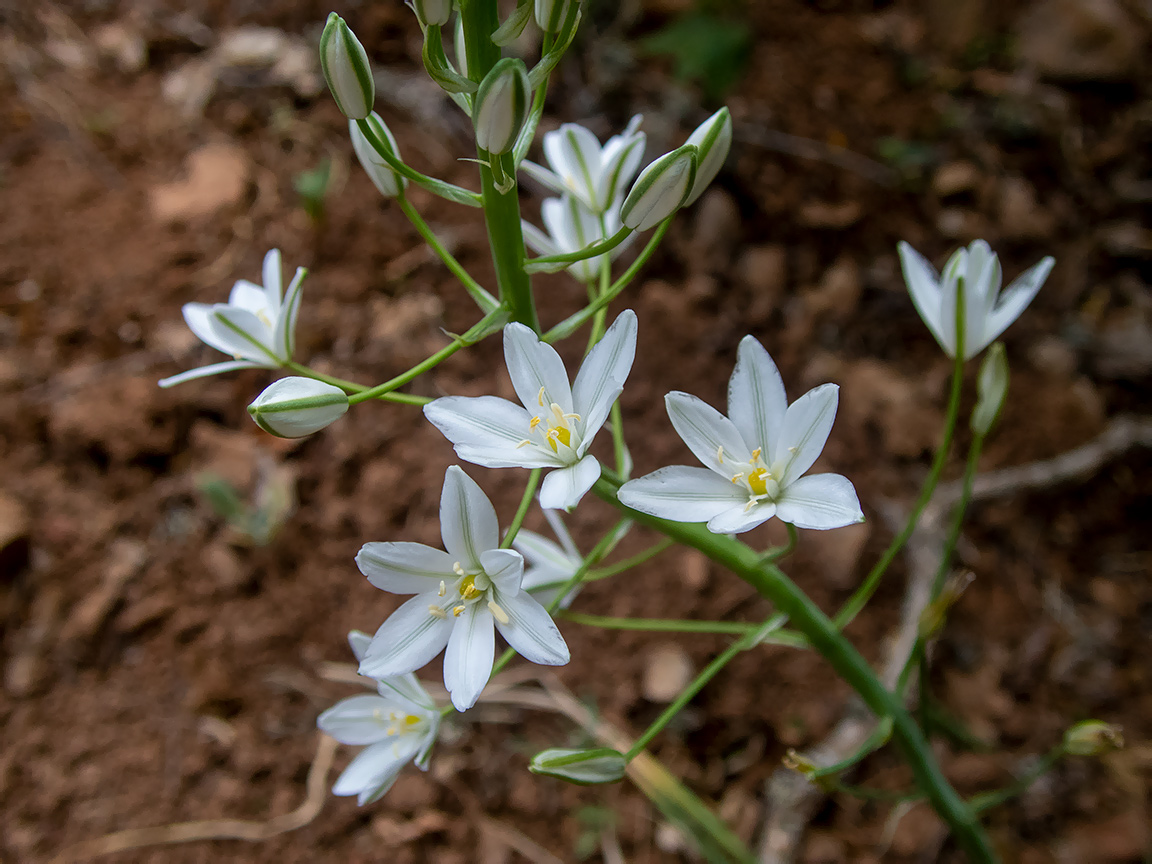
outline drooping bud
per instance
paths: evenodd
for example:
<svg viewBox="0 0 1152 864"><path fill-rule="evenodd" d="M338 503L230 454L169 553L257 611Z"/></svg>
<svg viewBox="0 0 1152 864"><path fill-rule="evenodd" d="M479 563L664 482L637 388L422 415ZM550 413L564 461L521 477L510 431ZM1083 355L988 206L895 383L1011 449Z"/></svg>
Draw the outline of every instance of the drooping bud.
<svg viewBox="0 0 1152 864"><path fill-rule="evenodd" d="M978 435L988 435L1005 402L1009 383L1009 368L1003 343L995 342L982 361L977 380L978 401L971 415L970 424L972 431Z"/></svg>
<svg viewBox="0 0 1152 864"><path fill-rule="evenodd" d="M547 775L581 785L589 785L616 782L624 777L627 763L622 755L616 750L605 748L580 750L553 748L537 753L530 762L529 769L534 773Z"/></svg>
<svg viewBox="0 0 1152 864"><path fill-rule="evenodd" d="M452 9L452 0L412 0L412 5L418 19L423 26L441 26L447 23L451 15Z"/></svg>
<svg viewBox="0 0 1152 864"><path fill-rule="evenodd" d="M374 83L368 57L362 45L342 18L333 11L329 16L320 40L320 60L324 76L339 108L349 119L364 119L371 112L374 99Z"/></svg>
<svg viewBox="0 0 1152 864"><path fill-rule="evenodd" d="M272 435L285 438L298 438L314 433L338 419L347 412L349 404L347 395L337 387L309 378L292 376L280 379L269 386L247 408L256 423Z"/></svg>
<svg viewBox="0 0 1152 864"><path fill-rule="evenodd" d="M561 30L573 3L578 3L580 0L534 0L534 17L539 27L546 32L555 33Z"/></svg>
<svg viewBox="0 0 1152 864"><path fill-rule="evenodd" d="M693 186L697 172L698 149L692 144L687 144L658 158L645 168L632 186L621 207L621 220L623 225L637 231L647 230L673 214L684 202Z"/></svg>
<svg viewBox="0 0 1152 864"><path fill-rule="evenodd" d="M512 150L526 118L530 99L530 87L525 63L517 58L506 58L497 62L481 82L475 97L473 116L478 147L492 154L502 154Z"/></svg>
<svg viewBox="0 0 1152 864"><path fill-rule="evenodd" d="M694 130L687 140L687 144L695 145L699 149L697 172L691 189L683 206L688 206L695 202L716 176L727 158L732 143L732 121L728 107L723 107L715 113Z"/></svg>
<svg viewBox="0 0 1152 864"><path fill-rule="evenodd" d="M1074 725L1065 732L1063 743L1065 752L1071 755L1084 756L1099 756L1120 749L1124 746L1120 727L1097 720L1087 720Z"/></svg>
<svg viewBox="0 0 1152 864"><path fill-rule="evenodd" d="M361 130L355 120L349 120L349 129L355 153L360 163L380 193L388 198L397 197L407 184L407 179L397 174L379 154ZM387 146L388 150L399 158L398 150L395 139L389 129L377 113L373 112L365 119L376 133L377 140Z"/></svg>

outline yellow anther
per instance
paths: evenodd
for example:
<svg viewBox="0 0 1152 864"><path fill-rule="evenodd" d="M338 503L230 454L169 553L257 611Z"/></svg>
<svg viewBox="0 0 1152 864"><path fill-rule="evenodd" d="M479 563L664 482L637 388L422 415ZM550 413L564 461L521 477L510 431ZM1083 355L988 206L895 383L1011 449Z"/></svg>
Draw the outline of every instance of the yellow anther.
<svg viewBox="0 0 1152 864"><path fill-rule="evenodd" d="M770 472L764 468L760 468L750 474L747 479L748 485L752 492L757 496L761 496L767 494L767 481L772 479Z"/></svg>
<svg viewBox="0 0 1152 864"><path fill-rule="evenodd" d="M421 722L421 718L419 716L408 714L404 719L404 724L410 727L418 724Z"/></svg>
<svg viewBox="0 0 1152 864"><path fill-rule="evenodd" d="M502 624L508 624L510 619L506 612L493 600L489 600L487 605L496 620Z"/></svg>
<svg viewBox="0 0 1152 864"><path fill-rule="evenodd" d="M796 446L791 446L787 448L790 453L796 453L798 449Z"/></svg>
<svg viewBox="0 0 1152 864"><path fill-rule="evenodd" d="M466 607L464 605L460 605L453 608L453 613L454 617L458 617L464 612Z"/></svg>
<svg viewBox="0 0 1152 864"><path fill-rule="evenodd" d="M757 447L751 454L751 461L755 462L760 459L762 452L762 448Z"/></svg>
<svg viewBox="0 0 1152 864"><path fill-rule="evenodd" d="M446 584L444 580L441 580L438 592L438 596L443 597L446 595Z"/></svg>
<svg viewBox="0 0 1152 864"><path fill-rule="evenodd" d="M394 736L397 734L397 730L395 726L389 726L386 730L386 734L389 736Z"/></svg>
<svg viewBox="0 0 1152 864"><path fill-rule="evenodd" d="M524 439L518 443L516 449L519 449L532 443L530 439Z"/></svg>
<svg viewBox="0 0 1152 864"><path fill-rule="evenodd" d="M542 422L542 417L538 416L534 416L530 422L530 429L533 430Z"/></svg>
<svg viewBox="0 0 1152 864"><path fill-rule="evenodd" d="M741 472L736 474L731 477L731 482L734 484L738 484L746 476L744 472Z"/></svg>
<svg viewBox="0 0 1152 864"><path fill-rule="evenodd" d="M431 616L441 619L445 619L447 615L444 609L435 605L429 605L428 610Z"/></svg>
<svg viewBox="0 0 1152 864"><path fill-rule="evenodd" d="M538 403L542 408L545 404L545 387L541 387L538 396Z"/></svg>
<svg viewBox="0 0 1152 864"><path fill-rule="evenodd" d="M717 451L717 458L719 463L723 465L724 459L724 449L722 445L719 445Z"/></svg>
<svg viewBox="0 0 1152 864"><path fill-rule="evenodd" d="M452 566L453 572L460 576L465 576L466 574L460 562L455 562Z"/></svg>

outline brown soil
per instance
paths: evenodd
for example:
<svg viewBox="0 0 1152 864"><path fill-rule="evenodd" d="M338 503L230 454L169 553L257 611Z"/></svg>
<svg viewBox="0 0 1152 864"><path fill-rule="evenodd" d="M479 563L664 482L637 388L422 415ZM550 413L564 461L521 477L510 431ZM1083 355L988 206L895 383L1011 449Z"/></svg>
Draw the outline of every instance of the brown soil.
<svg viewBox="0 0 1152 864"><path fill-rule="evenodd" d="M235 277L257 278L263 251L278 245L288 266L309 266L297 357L341 377L376 382L410 366L473 321L470 304L396 210L362 178L336 107L252 68L224 75L202 110L184 113L163 94L170 75L207 56L211 33L256 23L312 41L327 5L199 3L0 5L2 121L0 125L0 536L1 690L0 857L37 862L111 830L211 818L263 819L298 805L315 748L315 715L353 689L320 677L323 663L350 661L343 634L376 627L396 604L358 575L352 557L365 540L438 541L437 497L452 448L412 408L371 403L314 438L286 443L259 433L244 411L270 375L248 371L160 391L155 379L215 359L181 325L181 303L222 299ZM1005 337L1013 369L1011 400L981 465L987 470L1049 457L1091 440L1114 415L1147 410L1152 271L1146 217L1152 132L1146 57L1102 83L1017 75L1007 49L1019 9L1012 3L987 12L971 38L914 3L749 3L755 52L731 99L738 139L714 190L676 223L665 248L624 302L640 316L640 353L622 403L639 473L688 458L664 416L661 395L676 387L720 405L739 337L753 332L776 357L793 397L824 380L843 384L841 412L821 464L852 477L870 520L868 530L807 537L786 569L828 611L840 604L891 536L877 505L911 501L927 468L942 413L949 367L906 300L894 248L904 238L935 260L977 235L990 240L1010 277L1050 252L1059 260L1047 286ZM959 554L976 577L945 630L932 674L936 695L991 752L940 743L944 766L965 794L1003 785L1056 743L1070 722L1094 716L1122 725L1130 749L1104 762L1068 760L989 821L1010 862L1136 861L1146 845L1152 698L1146 650L1151 617L1152 456L1133 452L1085 481L976 508ZM628 862L682 861L648 802L631 786L579 789L529 775L525 760L539 748L580 740L566 720L483 707L450 729L427 776L410 770L377 806L330 798L308 827L258 844L214 841L111 855L117 861L516 861L520 855L480 827L490 817L572 861L590 824L582 808L608 808ZM751 842L762 814L763 783L787 749L819 742L841 715L849 693L815 654L768 648L739 656L654 745L654 753ZM645 112L650 154L665 150L705 115L698 96L628 46L687 3L649 2L640 17L596 3L589 37L551 91L549 121L586 120L602 138L635 111ZM420 109L418 28L399 2L343 9L393 84L378 100L405 154L424 171L471 186L465 124L450 103ZM585 589L577 608L603 614L755 620L770 610L744 583L686 553L670 552L641 570ZM724 640L605 632L564 624L574 661L559 673L564 684L612 722L638 733L662 708L640 694L651 658L673 641L699 670ZM882 848L891 808L837 797L817 814L802 860L913 862L949 854L929 813L913 809ZM293 489L295 507L269 546L245 544L196 490L207 471L254 496L259 487ZM511 395L495 339L421 379L414 392ZM485 285L494 283L477 215L413 190L411 199ZM898 616L904 576L899 564L850 636L872 658ZM299 207L292 180L328 156L335 166L324 225L315 227ZM553 323L581 302L573 283L549 276L538 287L543 319ZM469 469L509 519L524 472ZM614 517L607 505L592 501L569 521L585 549ZM898 789L907 779L894 754L867 760L856 780ZM842 159L842 149L871 156L904 141L895 169ZM148 58L133 60L117 33L144 40ZM1115 4L1145 39L1139 4ZM652 542L636 530L624 553Z"/></svg>

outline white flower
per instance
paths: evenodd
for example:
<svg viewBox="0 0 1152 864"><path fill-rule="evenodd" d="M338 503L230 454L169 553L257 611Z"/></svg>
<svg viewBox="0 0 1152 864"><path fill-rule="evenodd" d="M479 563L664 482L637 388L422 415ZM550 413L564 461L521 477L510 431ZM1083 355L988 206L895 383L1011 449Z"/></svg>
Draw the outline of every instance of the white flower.
<svg viewBox="0 0 1152 864"><path fill-rule="evenodd" d="M998 259L984 240L976 240L966 249L957 249L945 266L941 279L930 264L905 241L898 245L904 277L916 309L944 351L953 359L957 353L956 302L959 286L963 286L964 314L964 342L962 356L966 360L976 355L1005 330L1024 310L1039 290L1056 262L1050 255L1022 274L1001 293L1002 272Z"/></svg>
<svg viewBox="0 0 1152 864"><path fill-rule="evenodd" d="M343 700L321 714L316 722L320 729L345 745L369 745L356 756L337 780L332 793L341 796L357 795L360 806L377 800L389 790L405 764L412 760L422 770L427 771L431 749L436 739L442 714L413 674L377 679L378 695L360 695ZM357 659L361 659L369 638L366 634L352 630L348 638Z"/></svg>
<svg viewBox="0 0 1152 864"><path fill-rule="evenodd" d="M489 679L494 661L494 625L512 648L532 662L548 665L565 665L569 660L568 648L554 623L542 606L521 589L524 559L518 552L499 548L499 531L495 509L479 487L456 465L447 469L440 507L441 531L446 552L413 542L366 543L355 558L358 566L373 586L393 593L417 595L398 608L377 631L361 661L360 673L375 678L401 675L422 667L447 647L444 663L444 681L455 707L462 712L474 704Z"/></svg>
<svg viewBox="0 0 1152 864"><path fill-rule="evenodd" d="M246 368L280 368L290 361L294 349L296 320L298 315L303 281L307 271L299 267L285 294L282 290L281 256L277 248L266 253L263 264L263 287L243 279L236 282L226 304L187 303L181 309L187 325L200 340L223 353L232 355L236 360L201 367L159 381L162 388L205 376Z"/></svg>
<svg viewBox="0 0 1152 864"><path fill-rule="evenodd" d="M520 165L524 171L556 193L571 192L593 213L600 214L619 204L623 193L640 167L646 141L645 133L637 131L642 117L635 115L622 134L610 138L602 147L594 134L586 128L570 122L543 136L543 149L551 170L526 160Z"/></svg>
<svg viewBox="0 0 1152 864"><path fill-rule="evenodd" d="M557 511L546 508L543 513L560 544L527 529L520 529L513 542L513 547L523 555L526 565L521 586L547 608L558 595L562 583L568 582L583 565L584 561ZM560 608L568 608L578 592L578 588L570 591L560 604Z"/></svg>
<svg viewBox="0 0 1152 864"><path fill-rule="evenodd" d="M270 384L247 408L254 421L264 430L277 437L290 438L304 437L322 429L344 415L349 407L348 396L344 391L332 385L306 377L290 376Z"/></svg>
<svg viewBox="0 0 1152 864"><path fill-rule="evenodd" d="M525 241L532 250L543 255L565 254L580 251L596 243L613 237L622 227L618 208L613 207L599 215L593 214L575 195L565 194L559 198L548 198L541 204L541 217L547 230L547 234L522 219L522 228ZM585 283L599 278L604 259L613 260L630 245L632 235L607 253L573 263L566 268L573 277Z"/></svg>
<svg viewBox="0 0 1152 864"><path fill-rule="evenodd" d="M620 218L624 225L636 231L645 231L672 215L683 205L693 188L698 167L698 151L695 145L687 144L656 159L642 171L621 205Z"/></svg>
<svg viewBox="0 0 1152 864"><path fill-rule="evenodd" d="M502 154L511 151L526 119L531 98L531 89L525 64L519 58L504 58L496 63L480 83L474 99L473 117L477 146L492 154Z"/></svg>
<svg viewBox="0 0 1152 864"><path fill-rule="evenodd" d="M375 95L373 75L366 52L359 40L340 16L333 11L328 18L320 39L319 50L322 71L338 107L350 119L363 119L371 113Z"/></svg>
<svg viewBox="0 0 1152 864"><path fill-rule="evenodd" d="M398 197L407 185L407 179L395 172L380 156L364 134L355 120L349 120L349 132L357 159L380 193L387 198ZM368 123L376 131L378 139L386 145L392 154L399 158L398 146L390 130L377 113L373 111L366 119Z"/></svg>
<svg viewBox="0 0 1152 864"><path fill-rule="evenodd" d="M745 532L775 516L800 528L831 529L864 520L852 482L838 474L820 474L802 477L820 455L835 417L838 393L836 384L818 386L789 406L781 377L770 356L756 339L747 335L740 343L737 363L729 384L729 414L728 418L694 396L679 391L667 394L666 407L676 431L707 469L683 466L668 467L622 485L618 500L637 511L680 522L706 522L710 531L724 534Z"/></svg>
<svg viewBox="0 0 1152 864"><path fill-rule="evenodd" d="M632 310L624 310L585 359L572 387L562 360L551 346L542 342L530 328L514 322L504 328L505 359L514 388L524 408L497 396L439 398L423 407L426 417L453 443L459 458L486 467L557 468L544 478L539 498L542 508L565 509L573 508L601 475L600 463L587 451L595 435L607 419L611 406L621 393L635 355L637 320Z"/></svg>

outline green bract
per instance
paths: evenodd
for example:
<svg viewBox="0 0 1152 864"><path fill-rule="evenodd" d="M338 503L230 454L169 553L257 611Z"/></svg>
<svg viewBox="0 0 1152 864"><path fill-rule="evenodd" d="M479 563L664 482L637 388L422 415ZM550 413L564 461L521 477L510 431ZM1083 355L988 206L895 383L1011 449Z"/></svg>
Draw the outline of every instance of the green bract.
<svg viewBox="0 0 1152 864"><path fill-rule="evenodd" d="M670 216L683 205L693 187L698 168L698 148L693 144L686 144L658 158L643 170L626 197L621 208L621 220L624 226L639 231L647 230Z"/></svg>
<svg viewBox="0 0 1152 864"><path fill-rule="evenodd" d="M480 84L475 97L473 117L478 147L492 154L502 154L510 151L515 144L526 117L531 94L525 64L517 58L505 58L495 64Z"/></svg>
<svg viewBox="0 0 1152 864"><path fill-rule="evenodd" d="M623 755L615 750L606 748L579 750L553 748L538 753L530 762L529 769L534 773L547 775L580 785L589 785L616 782L622 779L625 775L627 763Z"/></svg>
<svg viewBox="0 0 1152 864"><path fill-rule="evenodd" d="M978 393L978 401L972 413L970 423L972 431L979 435L988 435L1005 401L1009 383L1009 368L1003 343L996 342L985 356L980 368L977 381Z"/></svg>
<svg viewBox="0 0 1152 864"><path fill-rule="evenodd" d="M278 380L268 387L247 408L256 424L272 435L285 438L298 438L314 433L338 419L347 412L349 403L347 395L337 387L309 378L292 376Z"/></svg>
<svg viewBox="0 0 1152 864"><path fill-rule="evenodd" d="M329 16L320 40L320 62L326 81L339 108L349 119L363 119L371 112L374 99L374 85L370 65L364 48L342 18L333 11Z"/></svg>

